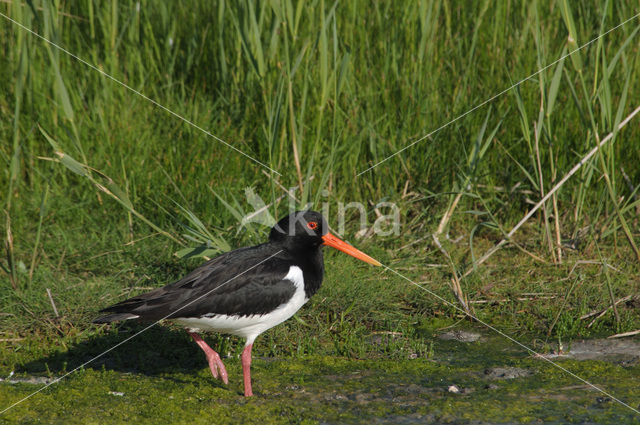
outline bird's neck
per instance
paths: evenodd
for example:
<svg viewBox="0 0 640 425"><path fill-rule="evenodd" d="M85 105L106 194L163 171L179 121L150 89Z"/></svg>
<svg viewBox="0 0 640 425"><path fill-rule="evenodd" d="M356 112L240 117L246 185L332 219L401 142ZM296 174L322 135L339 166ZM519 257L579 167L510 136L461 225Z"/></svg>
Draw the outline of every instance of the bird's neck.
<svg viewBox="0 0 640 425"><path fill-rule="evenodd" d="M286 251L292 260L294 265L299 266L303 272L305 295L308 299L317 292L321 285L324 273L324 268L322 248L321 244L313 245L306 243L301 243L296 239L292 238L276 242L277 246Z"/></svg>
<svg viewBox="0 0 640 425"><path fill-rule="evenodd" d="M317 247L309 252L303 258L304 263L302 266L306 298L309 298L315 294L319 289L322 283L324 272L323 254L321 248Z"/></svg>

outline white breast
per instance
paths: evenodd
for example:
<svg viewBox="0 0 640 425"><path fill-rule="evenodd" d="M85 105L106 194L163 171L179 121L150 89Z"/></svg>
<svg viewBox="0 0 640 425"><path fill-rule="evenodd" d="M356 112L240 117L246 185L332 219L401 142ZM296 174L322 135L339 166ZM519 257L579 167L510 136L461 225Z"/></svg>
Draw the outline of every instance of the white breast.
<svg viewBox="0 0 640 425"><path fill-rule="evenodd" d="M291 266L288 273L283 279L291 281L295 287L295 291L293 295L286 303L282 304L269 313L260 315L244 316L233 316L218 314L206 315L199 318L185 318L175 319L175 322L187 328L191 331L213 331L231 334L243 337L247 339L247 344L251 344L258 335L271 328L285 321L294 315L308 300L305 295L303 274L301 269L296 266Z"/></svg>

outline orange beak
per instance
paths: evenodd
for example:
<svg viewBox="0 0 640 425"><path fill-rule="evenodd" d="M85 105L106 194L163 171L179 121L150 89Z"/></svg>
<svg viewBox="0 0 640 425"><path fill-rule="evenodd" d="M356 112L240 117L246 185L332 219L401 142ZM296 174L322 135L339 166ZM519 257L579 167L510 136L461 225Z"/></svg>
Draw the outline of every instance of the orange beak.
<svg viewBox="0 0 640 425"><path fill-rule="evenodd" d="M356 258L375 266L381 266L382 264L376 260L360 251L351 245L341 240L335 236L327 232L322 238L324 242L324 245L330 246L339 250Z"/></svg>

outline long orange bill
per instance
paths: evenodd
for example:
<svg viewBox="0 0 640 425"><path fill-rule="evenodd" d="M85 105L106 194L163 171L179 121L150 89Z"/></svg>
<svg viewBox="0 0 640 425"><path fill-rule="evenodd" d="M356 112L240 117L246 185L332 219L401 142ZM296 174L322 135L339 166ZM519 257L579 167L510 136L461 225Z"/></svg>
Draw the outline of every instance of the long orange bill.
<svg viewBox="0 0 640 425"><path fill-rule="evenodd" d="M382 264L376 260L347 243L341 240L335 236L327 232L322 238L324 242L324 245L330 246L339 250L356 258L375 266L381 266Z"/></svg>

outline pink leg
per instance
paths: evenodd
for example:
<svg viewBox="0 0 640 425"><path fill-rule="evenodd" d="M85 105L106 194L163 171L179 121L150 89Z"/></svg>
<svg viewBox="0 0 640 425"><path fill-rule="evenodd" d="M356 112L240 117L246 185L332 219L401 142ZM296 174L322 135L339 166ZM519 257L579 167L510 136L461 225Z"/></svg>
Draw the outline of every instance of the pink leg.
<svg viewBox="0 0 640 425"><path fill-rule="evenodd" d="M226 384L228 384L228 375L226 371L225 367L218 353L208 346L204 340L196 333L188 332L193 339L204 352L206 356L210 369L214 378L218 378L218 371L221 380Z"/></svg>
<svg viewBox="0 0 640 425"><path fill-rule="evenodd" d="M251 357L252 344L247 344L242 352L241 359L243 371L244 385L245 397L253 396L252 390L250 373Z"/></svg>

